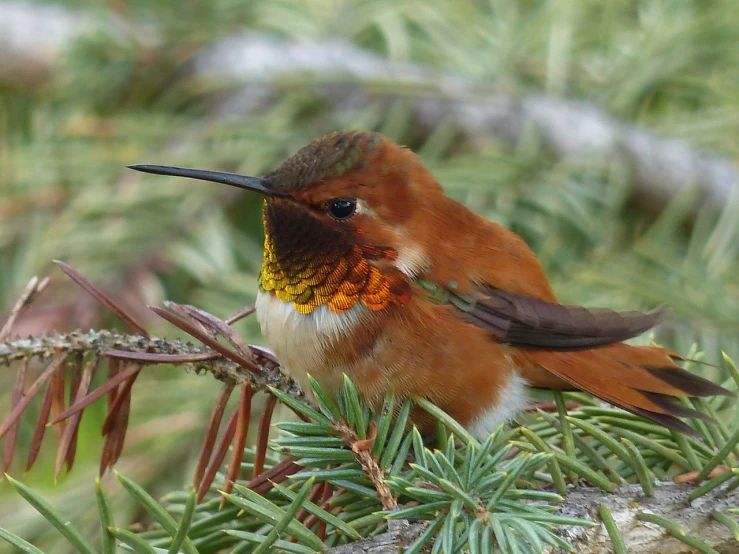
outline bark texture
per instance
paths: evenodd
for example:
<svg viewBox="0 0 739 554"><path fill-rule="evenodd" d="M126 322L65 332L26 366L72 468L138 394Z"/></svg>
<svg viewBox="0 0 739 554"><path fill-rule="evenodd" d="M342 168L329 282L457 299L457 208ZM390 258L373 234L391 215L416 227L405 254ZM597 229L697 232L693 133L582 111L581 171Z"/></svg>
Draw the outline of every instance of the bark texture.
<svg viewBox="0 0 739 554"><path fill-rule="evenodd" d="M559 514L599 521L598 512L600 504L608 507L617 523L627 546L636 554L694 554L700 551L674 538L661 527L637 520L637 514L642 511L656 514L679 523L689 535L704 542L706 546L721 554L739 554L739 541L726 526L711 518L711 512L739 506L739 490L728 491L723 487L706 496L689 503L686 498L694 490L694 486L663 483L656 487L654 496L645 498L639 485L623 485L611 494L597 489L584 487L571 489ZM426 529L423 523L394 522L395 526L385 533L376 537L331 549L326 554L398 554ZM613 548L603 523L591 528L572 527L559 534L571 543L578 554L613 554ZM549 550L551 554L559 554L560 550Z"/></svg>
<svg viewBox="0 0 739 554"><path fill-rule="evenodd" d="M739 507L739 490L727 491L725 486L692 502L687 502L688 495L696 488L692 485L669 483L663 483L656 487L654 497L644 496L639 485L627 485L619 487L614 493L604 493L598 490L586 488L573 489L568 496L561 513L598 521L598 508L602 503L608 507L617 523L626 543L635 553L648 554L687 554L699 551L674 538L662 528L656 525L639 521L636 516L640 512L653 513L677 522L684 528L687 534L705 542L709 546L722 554L739 554L739 543L728 528L711 517L712 512ZM604 525L589 529L570 529L568 538L580 554L606 554L613 551Z"/></svg>

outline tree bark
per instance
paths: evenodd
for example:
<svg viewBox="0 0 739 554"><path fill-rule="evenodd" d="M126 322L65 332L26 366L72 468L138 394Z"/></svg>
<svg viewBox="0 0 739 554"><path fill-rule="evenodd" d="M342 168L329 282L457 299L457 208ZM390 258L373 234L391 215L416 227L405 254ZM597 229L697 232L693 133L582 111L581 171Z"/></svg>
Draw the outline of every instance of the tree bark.
<svg viewBox="0 0 739 554"><path fill-rule="evenodd" d="M640 512L654 513L679 523L689 536L695 537L722 554L739 554L739 543L728 528L711 517L712 512L739 507L739 490L728 491L725 485L712 493L688 503L687 497L696 487L685 484L663 483L655 489L654 497L644 496L639 485L623 485L611 494L588 488L572 489L560 513L598 521L598 508L602 503L610 510L628 546L641 554L686 554L698 551L673 537L662 528L656 525L639 521L636 516ZM568 531L569 537L578 552L582 554L606 554L613 551L603 524L590 529L574 528Z"/></svg>
<svg viewBox="0 0 739 554"><path fill-rule="evenodd" d="M707 546L722 554L739 554L739 541L726 526L711 518L711 512L739 507L739 490L727 491L725 486L688 504L687 497L694 490L694 486L671 483L663 483L656 487L654 497L645 497L639 485L623 485L611 494L594 488L580 487L571 489L558 514L588 519L599 523L598 511L601 504L607 506L617 523L626 544L636 554L695 554L698 550L674 538L661 527L637 520L638 512L653 513L677 522L684 528L688 535L705 542ZM327 550L327 554L399 554L400 548L409 546L425 529L424 523L394 522L394 526L387 532L379 536ZM613 548L604 525L601 523L593 528L569 527L559 534L572 544L577 554L612 554ZM560 550L551 548L550 554L559 554Z"/></svg>

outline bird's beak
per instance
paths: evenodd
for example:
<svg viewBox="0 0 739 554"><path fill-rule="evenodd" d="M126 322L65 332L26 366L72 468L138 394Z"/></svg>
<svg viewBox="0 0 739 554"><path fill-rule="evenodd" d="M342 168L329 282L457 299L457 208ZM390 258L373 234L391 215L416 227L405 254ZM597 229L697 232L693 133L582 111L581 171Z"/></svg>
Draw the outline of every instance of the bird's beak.
<svg viewBox="0 0 739 554"><path fill-rule="evenodd" d="M146 173L169 176L175 176L215 182L232 186L256 192L268 197L289 197L290 195L284 192L277 190L270 186L270 182L263 178L218 171L194 169L168 166L150 165L129 165L128 168Z"/></svg>

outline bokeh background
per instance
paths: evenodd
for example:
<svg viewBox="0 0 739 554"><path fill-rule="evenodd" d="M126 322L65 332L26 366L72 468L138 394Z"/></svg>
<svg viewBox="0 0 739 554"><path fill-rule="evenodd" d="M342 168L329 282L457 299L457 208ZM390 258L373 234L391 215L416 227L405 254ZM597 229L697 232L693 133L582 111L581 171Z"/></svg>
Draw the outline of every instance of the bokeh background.
<svg viewBox="0 0 739 554"><path fill-rule="evenodd" d="M254 300L261 253L260 199L215 185L133 174L124 165L148 162L263 174L308 141L336 129L365 128L381 132L417 151L448 191L476 211L517 231L537 251L562 301L619 308L645 309L667 303L674 312L655 338L686 355L695 343L709 362L720 362L722 350L739 359L739 14L735 0L626 0L617 2L554 0L106 0L0 2L0 323L32 275L51 275L52 283L15 327L23 335L118 325L52 265L51 259L64 259L96 282L160 335L179 336L145 308L168 300L193 304L224 317ZM119 469L159 496L188 483L218 384L213 379L163 367L147 369L134 387L131 428ZM42 492L52 503L93 537L99 524L93 494L104 406L85 411L76 466L70 475L52 483L53 445L46 443L40 464L25 476L20 455L9 472ZM5 483L0 483L0 525L26 537L46 552L65 552L55 531ZM118 520L139 517L117 483L109 483ZM0 413L7 414L14 371L0 368ZM27 416L20 431L19 452L25 453L35 422ZM244 321L237 329L251 340L260 341L255 321Z"/></svg>

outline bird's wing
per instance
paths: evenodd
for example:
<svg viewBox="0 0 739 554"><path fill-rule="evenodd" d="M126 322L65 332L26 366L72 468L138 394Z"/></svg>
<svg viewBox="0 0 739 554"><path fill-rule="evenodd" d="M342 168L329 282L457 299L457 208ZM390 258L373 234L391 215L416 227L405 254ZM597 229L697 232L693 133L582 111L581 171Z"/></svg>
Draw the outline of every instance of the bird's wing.
<svg viewBox="0 0 739 554"><path fill-rule="evenodd" d="M678 398L685 397L721 395L734 396L731 392L697 375L692 374L675 364L676 354L658 347L638 347L617 343L640 334L657 324L664 312L661 308L647 313L633 312L617 312L607 309L562 305L484 285L464 294L459 293L454 286L442 286L433 282L419 281L434 301L451 306L465 319L488 332L498 341L518 347L514 355L516 365L531 386L553 387L550 381L540 381L542 369L578 389L588 392L601 399L674 430L697 436L697 432L678 418L685 417L706 419L702 413L683 407Z"/></svg>
<svg viewBox="0 0 739 554"><path fill-rule="evenodd" d="M489 286L480 286L474 294L466 295L457 293L451 288L432 283L422 282L424 286L437 301L455 306L463 317L474 324L489 331L501 342L524 348L569 351L588 349L620 342L638 335L655 326L666 312L661 307L646 313L633 311L621 312L600 308L586 308L549 302L530 296L516 294Z"/></svg>

